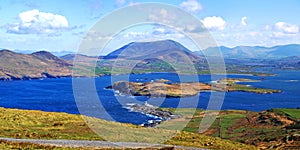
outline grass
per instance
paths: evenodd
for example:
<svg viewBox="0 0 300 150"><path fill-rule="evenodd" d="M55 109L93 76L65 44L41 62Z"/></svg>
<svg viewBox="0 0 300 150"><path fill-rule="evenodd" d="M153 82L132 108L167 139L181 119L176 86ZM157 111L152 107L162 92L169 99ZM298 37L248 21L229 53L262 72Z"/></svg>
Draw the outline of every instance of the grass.
<svg viewBox="0 0 300 150"><path fill-rule="evenodd" d="M83 121L80 115L71 115L64 113L56 113L37 111L29 111L23 110L25 111L14 109L10 109L0 108L0 136L3 137L21 138L52 139L69 139L84 140L88 139L97 140L104 140L101 138L91 130L89 128ZM76 130L81 131L82 132L77 132Z"/></svg>
<svg viewBox="0 0 300 150"><path fill-rule="evenodd" d="M167 144L170 144L188 146L198 147L207 148L229 150L252 150L257 149L257 148L253 146L249 146L241 143L229 141L230 140L226 140L219 138L211 137L200 134L185 132L181 132L167 142Z"/></svg>
<svg viewBox="0 0 300 150"><path fill-rule="evenodd" d="M231 87L236 91L240 91L249 92L261 94L268 93L277 93L282 91L279 90L270 89L256 88L244 85L236 84L231 84Z"/></svg>
<svg viewBox="0 0 300 150"><path fill-rule="evenodd" d="M35 150L39 149L39 150L43 149L48 150L125 150L122 148L116 148L92 147L63 147L48 145L35 144L31 143L23 142L12 142L1 140L0 141L0 149L3 150L13 149L22 150ZM126 148L126 150L133 150L135 149Z"/></svg>
<svg viewBox="0 0 300 150"><path fill-rule="evenodd" d="M50 150L54 149L59 150L66 150L77 149L81 149L79 148L70 148L64 147L48 146L42 145L29 143L17 142L10 142L2 140L0 140L0 149L4 150L13 149L24 149L28 150L39 149L45 149Z"/></svg>
<svg viewBox="0 0 300 150"><path fill-rule="evenodd" d="M161 128L145 128L133 125L107 121L85 116L62 113L46 112L31 110L24 110L0 108L0 136L2 137L36 139L61 139L84 140L102 140L113 141L136 142L161 143L189 146L193 146L212 149L224 149L227 147L234 149L254 149L254 147L243 144L220 139L220 138L211 137L195 133L187 132L183 132L176 130L168 130ZM25 149L69 149L67 148L47 147L26 143L15 143L0 141L0 149L5 149L1 147ZM189 109L181 109L182 114L190 114ZM85 123L84 119L89 122L89 126ZM201 110L197 110L196 112L201 112ZM95 133L101 133L98 135Z"/></svg>
<svg viewBox="0 0 300 150"><path fill-rule="evenodd" d="M300 109L296 109L282 108L275 108L270 111L272 111L282 115L286 115L295 120L299 120L300 118Z"/></svg>
<svg viewBox="0 0 300 150"><path fill-rule="evenodd" d="M258 88L250 86L239 84L237 83L240 82L259 82L256 80L247 79L241 78L237 79L233 78L226 78L228 79L223 79L219 81L223 84L226 84L228 90L231 91L235 91L250 92L259 94L274 93L278 93L282 91L280 90L268 89L262 88Z"/></svg>
<svg viewBox="0 0 300 150"><path fill-rule="evenodd" d="M226 139L230 139L229 138L234 136L234 134L232 133L228 133L228 128L232 127L233 125L237 124L238 120L242 118L245 118L246 115L244 114L233 113L231 114L222 115L220 118L221 118L221 135L218 135L221 137Z"/></svg>
<svg viewBox="0 0 300 150"><path fill-rule="evenodd" d="M294 129L288 130L272 124L266 126L255 123L247 124L240 121L245 120L246 116L256 115L261 113L233 110L221 111L212 125L204 134L199 134L199 125L203 117L204 111L199 109L190 109L158 108L160 109L167 110L181 115L181 118L168 121L161 124L154 128L145 128L129 124L125 124L101 120L96 118L82 116L63 113L44 112L40 111L11 109L0 108L0 137L40 139L61 139L84 140L101 140L114 141L137 142L163 143L167 144L198 147L212 149L256 149L256 147L243 144L239 142L251 143L254 139L254 144L265 143L271 143L278 138L282 139L287 136L297 133ZM0 141L0 149L75 149L73 148L48 146L28 143L16 143L4 141ZM264 113L274 113L295 119L299 119L299 109L273 109ZM84 119L89 122L89 126L85 123ZM180 131L183 126L183 131ZM101 133L99 135L95 133Z"/></svg>

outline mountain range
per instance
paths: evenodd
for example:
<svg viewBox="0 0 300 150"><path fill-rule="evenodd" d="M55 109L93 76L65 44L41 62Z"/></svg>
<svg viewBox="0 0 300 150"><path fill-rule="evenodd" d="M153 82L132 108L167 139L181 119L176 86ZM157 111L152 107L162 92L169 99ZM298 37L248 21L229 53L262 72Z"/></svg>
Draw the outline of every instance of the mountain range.
<svg viewBox="0 0 300 150"><path fill-rule="evenodd" d="M215 50L219 48L225 58L232 59L281 59L287 57L296 56L300 56L300 45L296 44L292 44L288 45L283 45L271 47L253 46L238 46L233 48L229 48L224 46L218 47L212 47L205 49L206 52L208 56L216 56Z"/></svg>
<svg viewBox="0 0 300 150"><path fill-rule="evenodd" d="M215 56L216 47L205 49L207 56L203 56L201 52L192 52L181 44L175 41L169 40L161 40L163 41L143 42L132 42L104 56L99 57L95 56L88 56L80 54L69 54L59 57L58 57L47 51L42 51L26 54L17 53L9 50L0 50L0 80L21 79L44 78L52 78L68 76L72 75L73 62L76 56L77 62L85 69L89 70L93 69L97 75L106 74L111 74L110 70L115 65L117 60L119 62L116 68L120 70L129 70L128 66L135 65L135 73L152 72L170 72L174 71L173 65L180 66L186 70L188 67L195 66L199 70L208 69L205 65L205 57ZM219 47L224 56L227 67L238 72L242 68L241 65L249 66L249 64L268 64L277 65L281 67L292 67L300 68L300 45L294 44L289 45L277 46L271 47L249 46L240 46L232 48L225 47L223 46ZM96 61L98 62L96 69L91 67L94 65L91 63ZM137 60L139 64L131 64L132 60Z"/></svg>

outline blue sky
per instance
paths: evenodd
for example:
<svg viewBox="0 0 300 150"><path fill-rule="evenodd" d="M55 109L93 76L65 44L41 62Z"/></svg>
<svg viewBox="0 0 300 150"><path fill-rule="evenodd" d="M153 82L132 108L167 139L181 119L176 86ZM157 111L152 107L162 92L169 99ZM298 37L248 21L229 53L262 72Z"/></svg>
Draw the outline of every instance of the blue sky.
<svg viewBox="0 0 300 150"><path fill-rule="evenodd" d="M54 52L65 51L76 51L82 39L86 34L88 30L104 16L121 7L146 2L159 2L173 5L183 9L196 16L212 34L218 45L232 47L242 45L250 45L269 46L289 44L300 44L300 32L299 34L300 21L299 17L300 11L300 0L289 0L285 1L281 0L264 1L260 0L245 0L241 1L233 0L167 0L163 1L127 0L113 0L109 1L101 0L74 0L70 1L66 0L1 0L0 5L0 48L4 48L14 50L46 50ZM135 39L134 37L139 37L151 33L155 30L161 31L163 27L151 27L138 27L134 29L127 30L123 35L130 36L135 36L129 40L123 40L112 48L119 47ZM165 33L168 34L174 34L175 32Z"/></svg>

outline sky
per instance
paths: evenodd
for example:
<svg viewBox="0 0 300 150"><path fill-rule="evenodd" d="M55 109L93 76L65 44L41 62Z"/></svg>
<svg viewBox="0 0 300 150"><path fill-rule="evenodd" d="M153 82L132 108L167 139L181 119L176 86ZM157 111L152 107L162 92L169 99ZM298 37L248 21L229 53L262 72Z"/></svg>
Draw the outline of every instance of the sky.
<svg viewBox="0 0 300 150"><path fill-rule="evenodd" d="M231 0L166 0L162 1L130 0L71 0L2 0L0 2L0 49L21 50L30 50L32 51L45 50L52 52L69 51L76 52L82 41L92 27L100 20L112 12L128 6L137 5L146 2L154 2L170 4L186 11L200 20L204 27L208 30L215 40L218 46L225 46L229 47L242 46L264 46L269 47L277 45L294 44L300 44L300 20L299 16L300 12L300 0L274 0L270 1L254 0L245 0L241 1ZM177 36L180 37L176 29L172 29L159 25L142 25L133 27L127 29L118 34L116 42L111 47L106 50L107 53L125 44L140 39L147 40L170 38ZM185 44L188 48L190 44Z"/></svg>

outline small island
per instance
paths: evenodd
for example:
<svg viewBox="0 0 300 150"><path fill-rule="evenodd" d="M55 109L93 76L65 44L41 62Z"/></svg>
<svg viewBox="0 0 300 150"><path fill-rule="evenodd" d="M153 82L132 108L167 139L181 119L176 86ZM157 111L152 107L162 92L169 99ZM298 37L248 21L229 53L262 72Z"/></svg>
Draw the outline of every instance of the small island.
<svg viewBox="0 0 300 150"><path fill-rule="evenodd" d="M107 89L112 89L120 93L125 95L140 96L164 97L187 97L196 96L199 92L208 91L234 92L250 92L260 94L267 94L278 93L282 91L280 90L269 89L259 88L253 87L248 85L238 84L238 82L259 82L256 80L241 78L234 79L232 78L227 78L225 79L221 79L211 84L198 82L191 82L173 83L168 80L164 79L155 80L151 82L136 82L120 81L116 82L111 86L107 87Z"/></svg>

